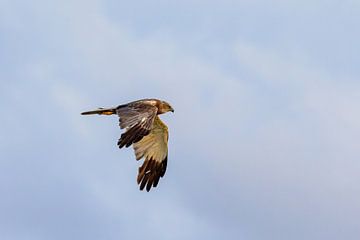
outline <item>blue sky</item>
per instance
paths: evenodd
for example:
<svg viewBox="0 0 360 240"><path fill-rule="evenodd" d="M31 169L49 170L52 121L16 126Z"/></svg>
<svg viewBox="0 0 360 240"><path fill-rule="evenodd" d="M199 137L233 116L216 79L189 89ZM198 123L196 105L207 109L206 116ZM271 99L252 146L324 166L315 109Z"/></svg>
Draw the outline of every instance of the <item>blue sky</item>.
<svg viewBox="0 0 360 240"><path fill-rule="evenodd" d="M335 1L229 1L104 1L92 0L34 1L0 0L0 109L2 113L0 143L0 238L8 240L89 239L211 239L278 240L359 239L360 233L360 161L359 59L360 51L360 2L355 0ZM139 164L134 160L133 149L119 150L115 144L120 134L117 117L83 117L79 112L93 108L112 106L149 96L167 100L175 109L175 113L161 116L170 128L169 163L167 172L157 188L148 193L139 191L135 181Z"/></svg>

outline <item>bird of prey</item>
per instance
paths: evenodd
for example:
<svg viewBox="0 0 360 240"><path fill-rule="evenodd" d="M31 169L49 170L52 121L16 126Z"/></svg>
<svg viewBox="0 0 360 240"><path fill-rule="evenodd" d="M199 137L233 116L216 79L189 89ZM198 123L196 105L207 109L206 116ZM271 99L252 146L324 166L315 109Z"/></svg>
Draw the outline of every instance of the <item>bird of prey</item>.
<svg viewBox="0 0 360 240"><path fill-rule="evenodd" d="M91 111L87 111L80 114L85 115L97 114L102 115L110 115L117 114L119 117L119 125L121 129L125 129L117 143L119 148L133 146L136 158L136 160L145 159L143 164L139 169L137 178L137 182L140 186L140 190L143 190L146 185L146 190L150 191L151 187L156 187L160 178L164 176L167 167L168 145L168 127L160 120L159 115L170 111L174 113L174 109L167 102L156 99L142 99L125 104L112 108L101 108Z"/></svg>

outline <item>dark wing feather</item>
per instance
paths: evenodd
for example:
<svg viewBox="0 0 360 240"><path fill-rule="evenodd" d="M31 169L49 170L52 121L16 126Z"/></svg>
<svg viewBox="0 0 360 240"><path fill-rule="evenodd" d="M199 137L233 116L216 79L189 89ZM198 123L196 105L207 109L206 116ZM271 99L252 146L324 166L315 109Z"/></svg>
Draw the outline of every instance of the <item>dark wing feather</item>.
<svg viewBox="0 0 360 240"><path fill-rule="evenodd" d="M116 112L120 118L119 123L121 129L125 128L126 130L121 136L118 142L119 149L124 146L128 147L132 144L141 140L145 136L149 134L155 117L158 109L148 101L139 101L131 103L125 105L121 105L116 108Z"/></svg>
<svg viewBox="0 0 360 240"><path fill-rule="evenodd" d="M163 177L166 171L167 165L168 145L167 147L168 137L168 130L166 126L160 119L157 115L154 120L153 126L149 134L141 140L133 145L136 157L137 161L138 160L144 157L145 159L144 163L139 169L137 181L140 186L140 190L143 190L146 186L146 190L149 191L152 187L156 187L159 181L160 177Z"/></svg>

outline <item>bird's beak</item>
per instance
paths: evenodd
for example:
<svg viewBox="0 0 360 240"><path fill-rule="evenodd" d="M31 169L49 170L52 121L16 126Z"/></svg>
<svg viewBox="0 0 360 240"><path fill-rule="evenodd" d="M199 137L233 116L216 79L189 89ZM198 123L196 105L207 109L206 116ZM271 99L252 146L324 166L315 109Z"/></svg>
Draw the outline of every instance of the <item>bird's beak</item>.
<svg viewBox="0 0 360 240"><path fill-rule="evenodd" d="M169 110L174 113L174 109L172 108Z"/></svg>

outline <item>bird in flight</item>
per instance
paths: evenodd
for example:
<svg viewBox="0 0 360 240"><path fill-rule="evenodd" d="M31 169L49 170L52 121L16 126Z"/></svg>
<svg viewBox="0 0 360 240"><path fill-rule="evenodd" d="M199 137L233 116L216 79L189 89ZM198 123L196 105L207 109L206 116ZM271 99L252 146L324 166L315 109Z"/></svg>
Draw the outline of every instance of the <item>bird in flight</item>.
<svg viewBox="0 0 360 240"><path fill-rule="evenodd" d="M164 176L167 167L168 147L168 127L160 120L159 115L170 111L174 113L174 109L167 102L156 99L142 99L125 104L112 108L101 108L91 111L82 112L81 115L90 115L94 114L105 115L111 115L115 114L119 116L119 125L121 129L125 129L117 143L119 148L133 146L136 158L136 160L145 159L143 164L139 169L137 178L137 182L140 186L140 190L144 190L145 186L147 191L150 191L151 187L156 187L160 178Z"/></svg>

